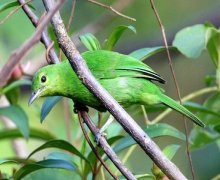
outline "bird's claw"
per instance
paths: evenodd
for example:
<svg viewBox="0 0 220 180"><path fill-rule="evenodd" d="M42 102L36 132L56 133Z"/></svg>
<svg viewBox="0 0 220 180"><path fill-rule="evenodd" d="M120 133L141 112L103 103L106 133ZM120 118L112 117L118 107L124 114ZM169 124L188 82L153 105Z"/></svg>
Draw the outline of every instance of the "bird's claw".
<svg viewBox="0 0 220 180"><path fill-rule="evenodd" d="M74 113L76 113L76 114L80 111L84 111L88 112L89 110L85 105L78 103L74 103Z"/></svg>
<svg viewBox="0 0 220 180"><path fill-rule="evenodd" d="M105 133L100 131L95 135L95 140L94 141L98 146L100 144L100 140L103 136L104 138L108 135Z"/></svg>

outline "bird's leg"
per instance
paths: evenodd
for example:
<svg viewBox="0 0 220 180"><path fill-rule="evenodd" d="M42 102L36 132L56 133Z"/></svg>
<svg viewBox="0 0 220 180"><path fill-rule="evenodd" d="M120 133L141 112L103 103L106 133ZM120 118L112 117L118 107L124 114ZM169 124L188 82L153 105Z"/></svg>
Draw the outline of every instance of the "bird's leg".
<svg viewBox="0 0 220 180"><path fill-rule="evenodd" d="M76 102L74 102L74 113L76 113L76 114L80 111L84 111L88 112L89 110L86 106L80 103Z"/></svg>
<svg viewBox="0 0 220 180"><path fill-rule="evenodd" d="M100 131L96 134L95 139L95 141L98 145L99 143L99 141L101 137L106 136L106 133L103 132L109 127L109 125L113 122L114 118L111 114L105 124L101 127Z"/></svg>

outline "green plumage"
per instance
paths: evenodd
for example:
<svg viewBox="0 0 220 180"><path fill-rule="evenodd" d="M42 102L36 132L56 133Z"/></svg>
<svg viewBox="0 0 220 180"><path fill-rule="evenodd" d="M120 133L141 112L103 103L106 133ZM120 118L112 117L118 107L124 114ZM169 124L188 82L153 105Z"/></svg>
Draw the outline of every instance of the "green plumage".
<svg viewBox="0 0 220 180"><path fill-rule="evenodd" d="M179 112L188 117L200 126L205 126L195 115L172 99L163 94L163 91L151 81L157 81L162 83L166 82L161 77L148 66L140 61L129 56L109 51L97 50L99 51L89 51L82 54L83 57L92 73L101 84L122 106L126 107L135 104L150 105L162 103ZM72 69L68 61L66 60L59 64L51 65L42 68L34 75L32 88L34 92L40 90L39 96L52 96L57 95L69 97L75 101L94 108L100 111L105 111L104 107L82 83ZM43 75L47 79L42 81Z"/></svg>

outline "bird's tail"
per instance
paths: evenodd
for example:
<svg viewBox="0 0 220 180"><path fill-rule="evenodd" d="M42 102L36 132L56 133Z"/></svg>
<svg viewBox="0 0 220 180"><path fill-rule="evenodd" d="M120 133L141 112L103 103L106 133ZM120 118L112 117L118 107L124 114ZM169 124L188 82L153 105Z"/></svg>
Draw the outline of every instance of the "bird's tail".
<svg viewBox="0 0 220 180"><path fill-rule="evenodd" d="M160 94L160 99L162 102L162 103L179 112L191 119L193 122L202 127L205 127L205 124L196 116L191 112L184 107L180 104L174 100L163 94Z"/></svg>

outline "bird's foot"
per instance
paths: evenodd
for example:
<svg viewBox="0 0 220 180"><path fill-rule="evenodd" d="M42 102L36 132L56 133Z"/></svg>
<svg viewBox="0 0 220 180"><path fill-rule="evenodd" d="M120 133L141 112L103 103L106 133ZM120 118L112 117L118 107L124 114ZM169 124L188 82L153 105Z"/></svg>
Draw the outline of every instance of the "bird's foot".
<svg viewBox="0 0 220 180"><path fill-rule="evenodd" d="M100 131L95 135L95 140L94 140L97 145L99 145L100 141L100 140L103 136L105 138L107 135L108 134Z"/></svg>
<svg viewBox="0 0 220 180"><path fill-rule="evenodd" d="M89 110L85 105L78 103L74 103L74 113L76 113L76 114L80 111L84 111L88 112Z"/></svg>

